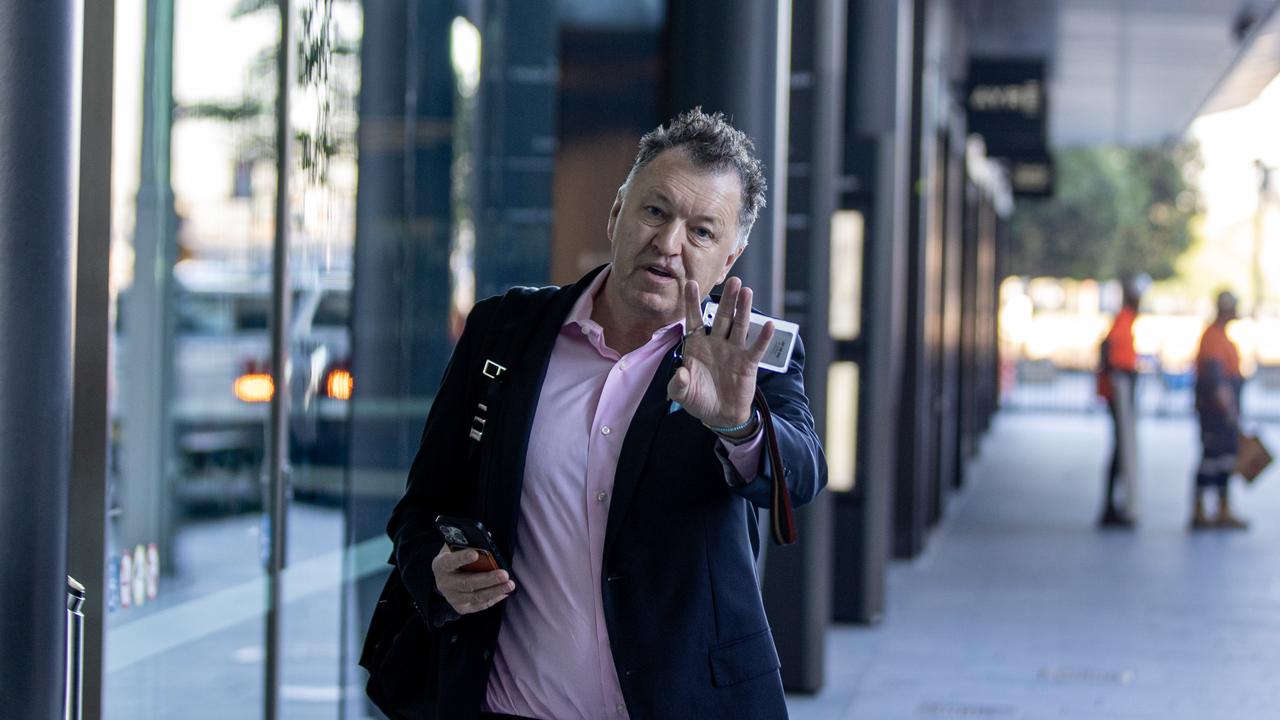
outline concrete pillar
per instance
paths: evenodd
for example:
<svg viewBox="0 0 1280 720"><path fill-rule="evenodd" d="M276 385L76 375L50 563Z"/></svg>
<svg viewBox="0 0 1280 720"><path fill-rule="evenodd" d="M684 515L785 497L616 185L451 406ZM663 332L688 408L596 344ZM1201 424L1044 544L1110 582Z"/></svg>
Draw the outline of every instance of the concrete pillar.
<svg viewBox="0 0 1280 720"><path fill-rule="evenodd" d="M147 0L144 42L142 119L135 229L133 283L120 298L123 335L118 362L121 396L129 399L120 403L121 423L119 497L127 510L118 520L116 541L120 549L156 542L165 572L172 571L175 555L172 551L174 448L172 401L174 394L174 346L173 269L176 259L177 220L170 177L171 155L174 0Z"/></svg>
<svg viewBox="0 0 1280 720"><path fill-rule="evenodd" d="M832 438L827 427L827 378L835 350L829 321L831 222L839 200L838 180L841 172L844 108L845 37L844 3L837 0L796 0L792 7L793 33L790 80L790 109L793 119L789 126L786 267L786 317L801 325L806 345L805 385L818 432L825 444L856 442L853 437ZM778 642L784 686L790 691L815 692L823 687L825 671L825 634L831 618L832 589L833 493L825 492L796 514L802 542L791 548L770 547L764 587L766 608Z"/></svg>
<svg viewBox="0 0 1280 720"><path fill-rule="evenodd" d="M937 50L935 46L938 0L914 0L914 13L910 175L907 179L910 207L908 215L906 348L899 422L898 482L895 491L894 555L912 559L924 549L929 520L930 487L935 475L936 406L934 375L936 364L937 287L934 281L939 268L940 246L935 199L940 187L938 170L937 95Z"/></svg>
<svg viewBox="0 0 1280 720"><path fill-rule="evenodd" d="M66 607L67 520L70 470L72 299L77 94L74 85L79 43L79 13L73 0L11 0L0 4L0 348L0 547L0 646L0 677L4 677L3 716L18 718L62 717Z"/></svg>
<svg viewBox="0 0 1280 720"><path fill-rule="evenodd" d="M911 130L914 9L912 0L860 0L851 5L849 19L846 148L843 206L864 211L866 222L863 274L864 294L861 351L853 357L861 363L858 462L854 491L836 498L835 529L834 618L840 622L876 623L882 617L885 601L885 572L890 550L894 490L898 475L897 444L905 345L907 298L906 291Z"/></svg>
<svg viewBox="0 0 1280 720"><path fill-rule="evenodd" d="M751 245L733 269L754 291L754 305L763 312L779 315L783 312L783 280L785 276L786 158L790 64L790 30L791 0L671 0L668 7L668 117L700 105L707 112L723 111L735 125L754 140L758 156L765 162L768 187L768 204L757 219L749 239Z"/></svg>

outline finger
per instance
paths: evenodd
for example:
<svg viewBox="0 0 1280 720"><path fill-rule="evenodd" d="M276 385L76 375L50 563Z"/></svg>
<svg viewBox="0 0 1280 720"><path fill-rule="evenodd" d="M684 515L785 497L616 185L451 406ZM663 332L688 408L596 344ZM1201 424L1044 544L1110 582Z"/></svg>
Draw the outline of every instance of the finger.
<svg viewBox="0 0 1280 720"><path fill-rule="evenodd" d="M687 397L690 381L690 371L685 367L681 367L676 370L668 384L667 392L670 399L683 405Z"/></svg>
<svg viewBox="0 0 1280 720"><path fill-rule="evenodd" d="M476 606L482 606L494 599L504 597L514 591L515 585L513 581L506 581L500 584L463 593L462 594L466 603Z"/></svg>
<svg viewBox="0 0 1280 720"><path fill-rule="evenodd" d="M736 277L732 277L725 283L724 292L721 297L718 311L712 327L712 335L718 337L727 337L734 322L734 311L741 287L741 280Z"/></svg>
<svg viewBox="0 0 1280 720"><path fill-rule="evenodd" d="M748 355L752 358L753 363L757 364L762 360L769 345L774 335L775 327L773 321L768 321L759 336L751 346L748 351Z"/></svg>
<svg viewBox="0 0 1280 720"><path fill-rule="evenodd" d="M500 570L487 572L474 572L458 571L446 577L449 588L459 592L471 592L501 585L510 580L506 572Z"/></svg>
<svg viewBox="0 0 1280 720"><path fill-rule="evenodd" d="M446 593L446 599L455 610L463 615L481 611L490 607L508 596L515 590L514 582L509 582L502 585L472 592L454 593Z"/></svg>
<svg viewBox="0 0 1280 720"><path fill-rule="evenodd" d="M739 347L745 347L750 325L750 317L753 295L753 291L747 287L743 287L738 294L737 300L734 311L734 321L729 336L730 342Z"/></svg>
<svg viewBox="0 0 1280 720"><path fill-rule="evenodd" d="M453 572L466 565L479 559L479 553L472 549L467 549L456 551L451 550L445 545L432 562L433 571L446 573Z"/></svg>
<svg viewBox="0 0 1280 720"><path fill-rule="evenodd" d="M510 595L510 591L490 597L482 602L474 604L472 606L471 612L479 612L489 608L506 599Z"/></svg>
<svg viewBox="0 0 1280 720"><path fill-rule="evenodd" d="M684 284L684 303L686 315L686 334L704 326L701 316L701 292L697 282L691 279Z"/></svg>

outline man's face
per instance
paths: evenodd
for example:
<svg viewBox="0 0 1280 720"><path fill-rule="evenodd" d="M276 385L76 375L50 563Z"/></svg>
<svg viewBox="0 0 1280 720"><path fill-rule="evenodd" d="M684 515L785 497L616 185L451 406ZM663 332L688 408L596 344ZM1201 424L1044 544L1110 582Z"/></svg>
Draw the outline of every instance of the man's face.
<svg viewBox="0 0 1280 720"><path fill-rule="evenodd" d="M634 175L628 188L620 189L609 217L608 234L613 250L611 273L608 282L616 297L630 309L663 325L683 318L681 287L688 278L696 281L703 294L724 280L743 248L738 248L738 215L741 204L741 182L735 172L711 173L696 168L679 148L664 151Z"/></svg>

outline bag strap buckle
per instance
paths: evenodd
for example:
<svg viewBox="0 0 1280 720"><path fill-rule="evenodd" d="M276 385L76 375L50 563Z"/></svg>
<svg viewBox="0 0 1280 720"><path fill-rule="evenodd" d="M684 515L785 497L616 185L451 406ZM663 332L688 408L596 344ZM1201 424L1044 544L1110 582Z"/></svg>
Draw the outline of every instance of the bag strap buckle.
<svg viewBox="0 0 1280 720"><path fill-rule="evenodd" d="M473 417L469 434L469 438L477 442L481 441L486 423L484 415L487 411L487 406L482 403L478 403L478 407L479 413Z"/></svg>
<svg viewBox="0 0 1280 720"><path fill-rule="evenodd" d="M506 367L499 364L491 360L487 359L483 367L482 372L485 376L497 380L501 374L506 371Z"/></svg>

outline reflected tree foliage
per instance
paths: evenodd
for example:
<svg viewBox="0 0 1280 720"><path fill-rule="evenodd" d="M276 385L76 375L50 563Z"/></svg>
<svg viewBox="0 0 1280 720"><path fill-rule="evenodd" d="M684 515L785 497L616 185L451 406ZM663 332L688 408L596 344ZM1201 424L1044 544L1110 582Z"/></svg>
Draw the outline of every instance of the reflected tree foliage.
<svg viewBox="0 0 1280 720"><path fill-rule="evenodd" d="M1192 144L1169 144L1142 148L1083 148L1056 152L1056 192L1048 199L1019 199L1012 218L1008 268L1009 274L1079 278L1122 278L1144 273L1159 281L1175 274L1175 261L1192 244L1200 205L1196 179L1201 163L1198 148Z"/></svg>
<svg viewBox="0 0 1280 720"><path fill-rule="evenodd" d="M298 9L300 22L295 42L297 85L314 107L314 118L308 125L295 131L294 138L298 144L297 162L311 183L321 185L326 182L329 161L342 152L354 153L353 138L354 119L343 119L351 128L335 128L335 115L353 115L358 83L356 68L357 42L339 31L334 20L334 3L353 5L356 0L301 0L290 4ZM240 153L242 163L275 162L274 123L276 85L277 45L261 49L247 70L252 81L245 97L233 100L206 99L175 107L175 119L214 119L245 127ZM279 13L279 0L240 0L229 13L233 20L268 12Z"/></svg>

